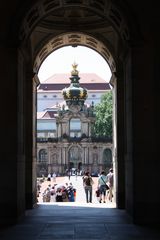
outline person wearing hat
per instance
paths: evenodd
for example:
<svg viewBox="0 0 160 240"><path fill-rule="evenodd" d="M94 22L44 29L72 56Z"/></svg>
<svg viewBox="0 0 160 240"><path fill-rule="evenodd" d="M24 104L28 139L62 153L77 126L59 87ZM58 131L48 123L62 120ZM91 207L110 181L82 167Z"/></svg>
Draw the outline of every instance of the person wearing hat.
<svg viewBox="0 0 160 240"><path fill-rule="evenodd" d="M109 173L107 175L107 183L109 187L109 191L108 189L109 194L108 197L109 201L113 202L112 201L113 195L113 170L112 167L109 171Z"/></svg>

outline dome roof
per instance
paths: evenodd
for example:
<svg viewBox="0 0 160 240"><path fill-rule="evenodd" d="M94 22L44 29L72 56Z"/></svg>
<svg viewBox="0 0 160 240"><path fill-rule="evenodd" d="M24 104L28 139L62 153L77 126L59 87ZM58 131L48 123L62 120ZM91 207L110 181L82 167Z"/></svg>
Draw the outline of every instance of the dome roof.
<svg viewBox="0 0 160 240"><path fill-rule="evenodd" d="M87 89L80 86L79 82L80 76L79 78L79 73L77 69L77 66L79 66L75 63L72 65L73 69L71 72L71 78L70 76L71 83L69 87L62 90L62 94L66 103L68 106L73 105L83 105L87 97Z"/></svg>

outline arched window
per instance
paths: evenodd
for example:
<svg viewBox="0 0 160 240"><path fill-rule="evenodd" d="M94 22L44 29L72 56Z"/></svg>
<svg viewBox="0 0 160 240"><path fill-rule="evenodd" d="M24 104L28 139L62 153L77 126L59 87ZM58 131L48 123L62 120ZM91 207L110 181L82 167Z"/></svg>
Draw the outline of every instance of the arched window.
<svg viewBox="0 0 160 240"><path fill-rule="evenodd" d="M81 137L81 122L79 118L72 118L70 121L70 137Z"/></svg>
<svg viewBox="0 0 160 240"><path fill-rule="evenodd" d="M72 168L74 168L78 169L79 163L82 162L81 150L80 149L78 146L74 146L70 148L69 153L69 163L71 168L71 164L72 164Z"/></svg>
<svg viewBox="0 0 160 240"><path fill-rule="evenodd" d="M39 162L46 162L47 160L47 153L46 149L41 149L39 152Z"/></svg>

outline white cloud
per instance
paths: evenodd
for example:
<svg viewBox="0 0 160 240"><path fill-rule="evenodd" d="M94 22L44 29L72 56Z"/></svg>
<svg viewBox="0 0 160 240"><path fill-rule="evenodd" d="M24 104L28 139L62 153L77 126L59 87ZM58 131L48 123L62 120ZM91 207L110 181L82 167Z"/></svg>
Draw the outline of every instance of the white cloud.
<svg viewBox="0 0 160 240"><path fill-rule="evenodd" d="M107 62L104 59L100 54L90 48L79 46L75 48L68 46L59 49L53 52L53 53L48 56L42 64L39 71L38 76L40 80L40 82L42 82L51 76L56 73L70 73L72 69L72 65L75 61L78 65L77 70L81 73L95 73L104 79L108 82L109 82L111 76L111 72Z"/></svg>

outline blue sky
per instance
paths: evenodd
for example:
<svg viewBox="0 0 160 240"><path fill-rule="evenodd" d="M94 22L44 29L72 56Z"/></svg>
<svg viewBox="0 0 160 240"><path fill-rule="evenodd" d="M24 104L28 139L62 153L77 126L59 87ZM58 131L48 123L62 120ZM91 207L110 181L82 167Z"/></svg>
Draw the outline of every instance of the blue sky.
<svg viewBox="0 0 160 240"><path fill-rule="evenodd" d="M107 62L106 62L102 56L95 51L89 48L85 47L79 46L75 48L70 46L66 47L64 47L57 50L48 56L42 64L39 71L38 76L40 80L40 82L42 82L54 74L59 73L70 73L72 69L72 65L75 61L78 65L77 69L78 69L79 73L95 73L104 79L108 82L109 82L111 75L110 69Z"/></svg>

